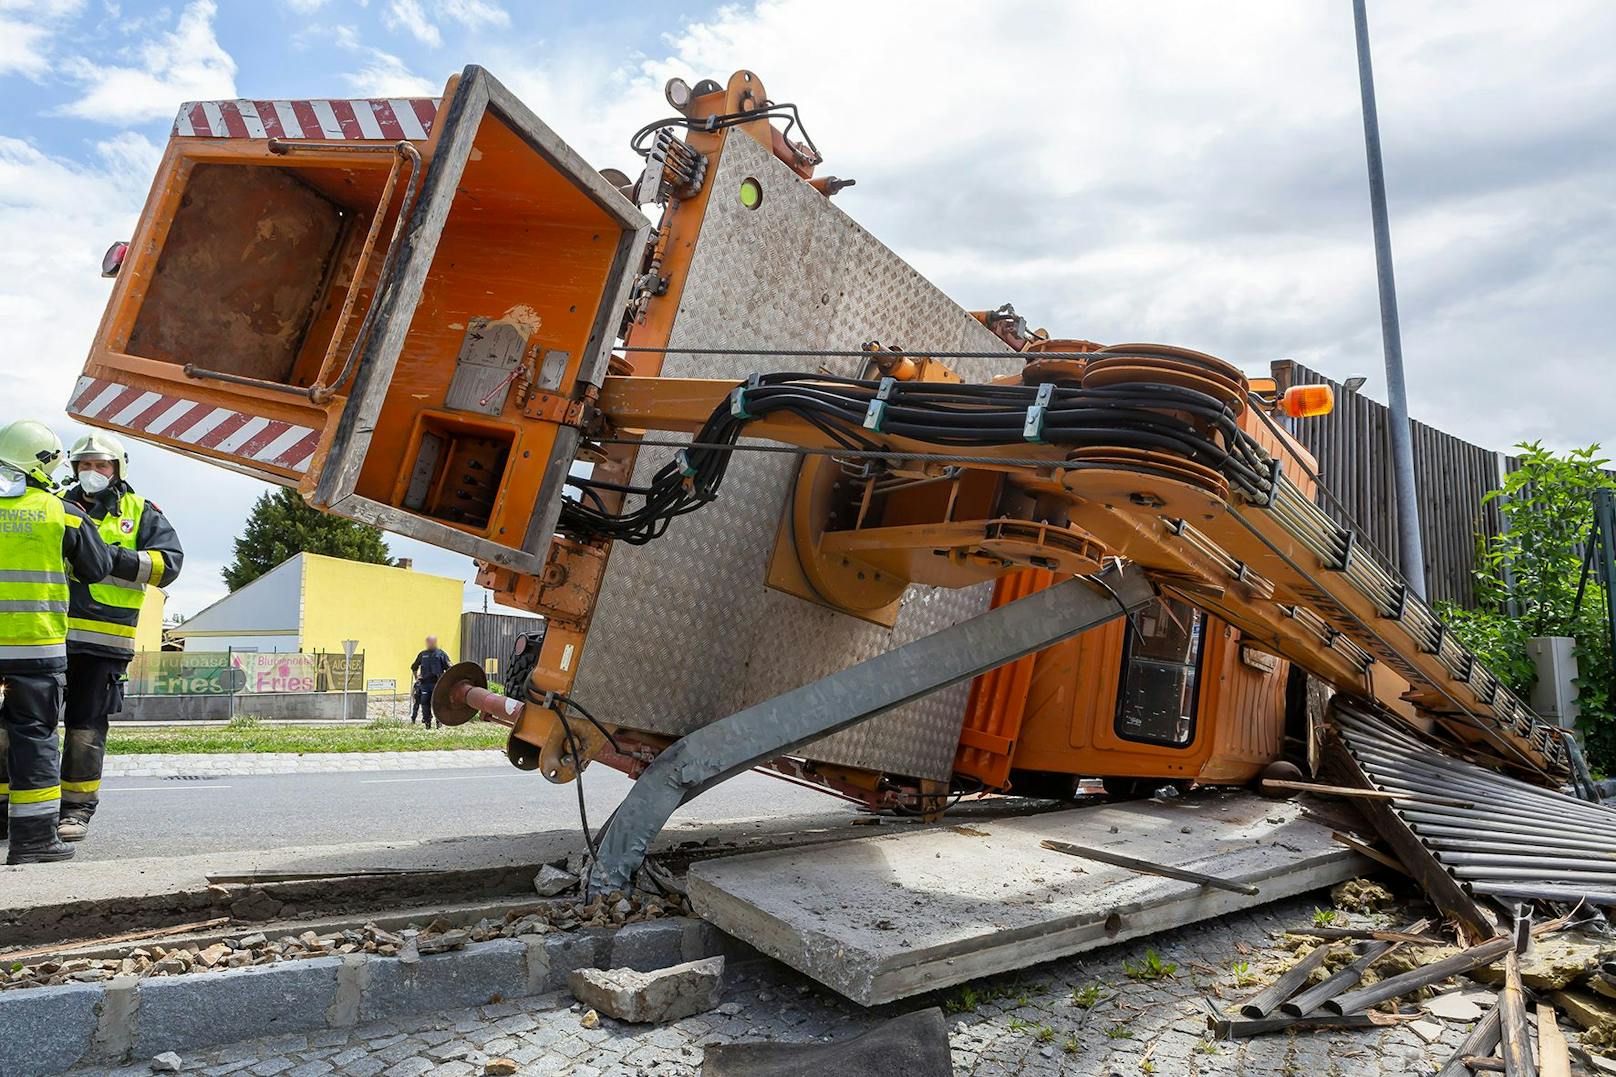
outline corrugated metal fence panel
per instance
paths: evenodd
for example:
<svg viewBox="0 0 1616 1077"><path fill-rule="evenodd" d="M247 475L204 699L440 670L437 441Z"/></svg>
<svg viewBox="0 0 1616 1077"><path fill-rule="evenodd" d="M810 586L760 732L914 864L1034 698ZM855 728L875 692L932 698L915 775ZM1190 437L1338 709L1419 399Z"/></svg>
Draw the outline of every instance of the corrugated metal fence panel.
<svg viewBox="0 0 1616 1077"><path fill-rule="evenodd" d="M542 638L546 623L543 619L516 615L468 611L461 614L460 652L458 661L473 661L483 666L488 658L498 659L499 671L492 679L502 682L516 636L523 633Z"/></svg>
<svg viewBox="0 0 1616 1077"><path fill-rule="evenodd" d="M1499 486L1499 463L1512 470L1513 462L1495 452L1415 421L1413 425L1414 456L1429 601L1451 601L1467 607L1476 605L1475 569L1478 537L1499 535L1503 522L1497 502L1483 503L1485 495ZM1317 460L1321 479L1340 504L1324 499L1327 510L1370 542L1387 564L1398 568L1396 508L1389 439L1387 407L1358 393L1345 391L1339 383L1298 363L1276 364L1275 375L1284 384L1329 384L1336 393L1335 410L1329 415L1295 422L1294 434Z"/></svg>

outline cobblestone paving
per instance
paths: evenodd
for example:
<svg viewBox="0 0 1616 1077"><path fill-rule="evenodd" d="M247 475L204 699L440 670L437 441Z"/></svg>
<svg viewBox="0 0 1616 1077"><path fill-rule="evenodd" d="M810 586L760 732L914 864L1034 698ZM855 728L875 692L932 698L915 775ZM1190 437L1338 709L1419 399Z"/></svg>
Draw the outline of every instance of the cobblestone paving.
<svg viewBox="0 0 1616 1077"><path fill-rule="evenodd" d="M498 750L458 750L389 752L320 753L162 754L110 756L105 761L104 777L155 777L325 773L363 771L432 770L507 765L505 754Z"/></svg>
<svg viewBox="0 0 1616 1077"><path fill-rule="evenodd" d="M1282 1033L1240 1041L1214 1042L1207 1037L1204 998L1227 1005L1256 989L1233 984L1238 941L1260 952L1285 928L1306 924L1322 894L1240 914L873 1010L862 1010L776 963L761 960L732 968L721 1009L660 1027L623 1025L608 1019L587 1030L569 996L542 996L413 1019L375 1023L345 1030L258 1040L185 1056L185 1072L295 1077L340 1074L358 1077L461 1077L481 1073L485 1059L506 1056L519 1064L519 1074L585 1077L696 1077L707 1044L755 1041L803 1042L843 1039L899 1013L925 1005L942 1005L948 1013L955 1072L964 1075L1062 1075L1213 1074L1369 1077L1432 1073L1449 1057L1469 1026L1445 1021L1437 1042L1428 1043L1409 1028ZM1124 962L1139 963L1148 947L1177 969L1171 977L1150 981L1130 979ZM1101 999L1085 1009L1073 995L1095 985ZM149 1073L146 1063L123 1069L74 1072L128 1075Z"/></svg>

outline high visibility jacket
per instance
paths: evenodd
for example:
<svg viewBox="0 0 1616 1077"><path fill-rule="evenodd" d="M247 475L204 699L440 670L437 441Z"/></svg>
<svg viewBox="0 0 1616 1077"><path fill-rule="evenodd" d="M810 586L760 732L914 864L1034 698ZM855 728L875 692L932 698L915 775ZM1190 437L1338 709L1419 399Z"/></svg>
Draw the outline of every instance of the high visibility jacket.
<svg viewBox="0 0 1616 1077"><path fill-rule="evenodd" d="M69 651L127 658L134 654L134 638L147 583L163 587L177 578L183 556L177 537L161 510L133 491L125 482L93 496L74 486L64 496L67 502L84 510L107 545L113 549L113 571L99 584L72 580L68 636Z"/></svg>
<svg viewBox="0 0 1616 1077"><path fill-rule="evenodd" d="M82 526L87 522L80 508L67 505L41 487L10 475L0 475L0 673L47 672L65 670L69 609L68 566L83 580L99 581L111 570L113 555L94 528Z"/></svg>

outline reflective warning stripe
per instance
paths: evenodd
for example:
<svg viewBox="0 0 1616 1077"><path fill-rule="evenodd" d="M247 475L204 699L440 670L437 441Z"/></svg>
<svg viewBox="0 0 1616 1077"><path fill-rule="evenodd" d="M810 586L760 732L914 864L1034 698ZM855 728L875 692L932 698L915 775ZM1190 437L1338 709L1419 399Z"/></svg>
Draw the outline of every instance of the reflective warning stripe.
<svg viewBox="0 0 1616 1077"><path fill-rule="evenodd" d="M0 583L31 583L60 585L67 582L66 572L52 571L0 570Z"/></svg>
<svg viewBox="0 0 1616 1077"><path fill-rule="evenodd" d="M144 394L121 383L99 378L81 377L73 390L67 409L74 417L95 421L96 425L121 428L143 436L163 438L190 447L295 472L307 472L319 440L319 432L310 427L279 420L274 420L169 394L157 393Z"/></svg>
<svg viewBox="0 0 1616 1077"><path fill-rule="evenodd" d="M238 100L187 102L180 107L171 132L181 137L264 139L274 138L338 140L425 140L431 133L440 101L432 98L356 99Z"/></svg>
<svg viewBox="0 0 1616 1077"><path fill-rule="evenodd" d="M101 784L100 780L73 782L64 779L61 784L62 790L62 802L70 804L86 804L98 802L98 792Z"/></svg>
<svg viewBox="0 0 1616 1077"><path fill-rule="evenodd" d="M137 629L132 625L124 625L111 622L88 618L71 617L68 621L70 639L73 628L77 628L89 631L98 631L130 638L134 637Z"/></svg>
<svg viewBox="0 0 1616 1077"><path fill-rule="evenodd" d="M97 645L121 652L133 653L134 643L133 638L79 629L70 629L68 633L68 641L76 644ZM65 644L63 652L65 655Z"/></svg>
<svg viewBox="0 0 1616 1077"><path fill-rule="evenodd" d="M60 784L46 788L38 789L11 789L10 796L14 805L23 805L60 799L61 791Z"/></svg>
<svg viewBox="0 0 1616 1077"><path fill-rule="evenodd" d="M66 656L65 641L61 643L12 645L0 645L0 661L61 658L65 660Z"/></svg>
<svg viewBox="0 0 1616 1077"><path fill-rule="evenodd" d="M0 612L23 612L66 613L68 604L62 601L29 599L0 599Z"/></svg>
<svg viewBox="0 0 1616 1077"><path fill-rule="evenodd" d="M53 795L50 799L32 803L19 801L14 794L9 803L9 815L14 818L56 815L60 810L61 799L58 795Z"/></svg>
<svg viewBox="0 0 1616 1077"><path fill-rule="evenodd" d="M166 569L166 563L160 551L151 550L149 551L140 551L139 555L146 570L146 576L138 582L145 583L161 578Z"/></svg>

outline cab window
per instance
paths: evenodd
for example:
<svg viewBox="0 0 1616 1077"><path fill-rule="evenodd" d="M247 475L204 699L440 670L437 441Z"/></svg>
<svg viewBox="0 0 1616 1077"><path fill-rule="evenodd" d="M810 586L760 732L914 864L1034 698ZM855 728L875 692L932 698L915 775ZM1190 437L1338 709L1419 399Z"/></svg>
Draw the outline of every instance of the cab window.
<svg viewBox="0 0 1616 1077"><path fill-rule="evenodd" d="M1115 731L1120 739L1183 748L1193 741L1198 694L1198 674L1204 637L1204 613L1173 599L1163 599L1136 614L1127 628Z"/></svg>

